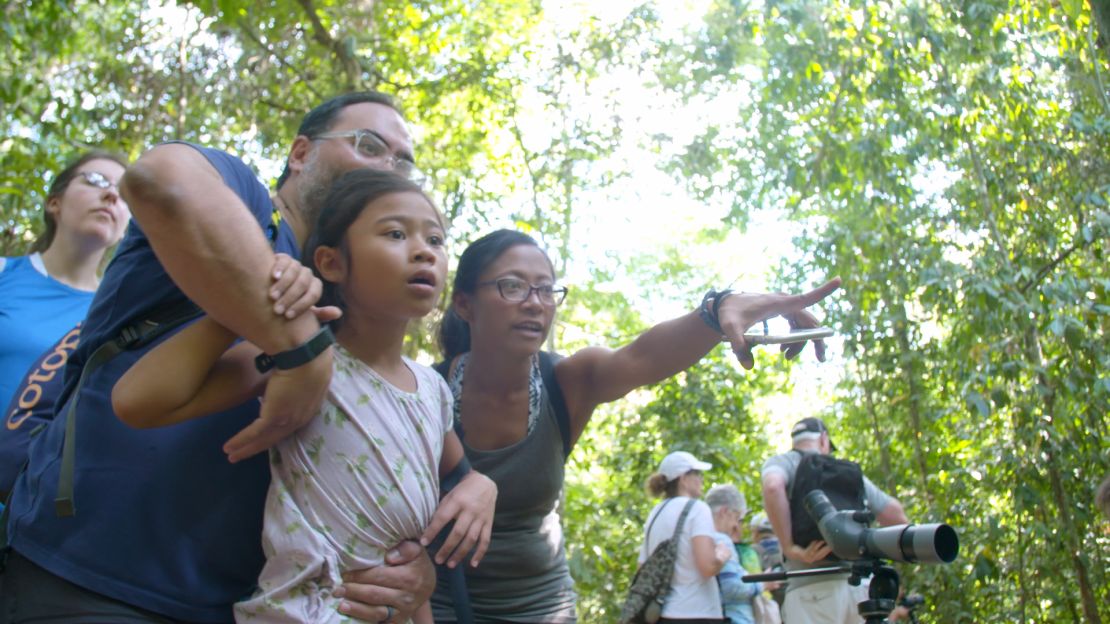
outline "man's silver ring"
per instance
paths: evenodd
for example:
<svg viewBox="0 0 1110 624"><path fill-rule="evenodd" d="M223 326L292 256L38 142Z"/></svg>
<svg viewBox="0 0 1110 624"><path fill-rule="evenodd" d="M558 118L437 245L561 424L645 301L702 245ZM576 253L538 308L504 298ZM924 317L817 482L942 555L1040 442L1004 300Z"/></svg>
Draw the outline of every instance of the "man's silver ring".
<svg viewBox="0 0 1110 624"><path fill-rule="evenodd" d="M392 618L394 614L394 609L390 606L386 605L387 612L386 617L381 621L383 622L389 622Z"/></svg>

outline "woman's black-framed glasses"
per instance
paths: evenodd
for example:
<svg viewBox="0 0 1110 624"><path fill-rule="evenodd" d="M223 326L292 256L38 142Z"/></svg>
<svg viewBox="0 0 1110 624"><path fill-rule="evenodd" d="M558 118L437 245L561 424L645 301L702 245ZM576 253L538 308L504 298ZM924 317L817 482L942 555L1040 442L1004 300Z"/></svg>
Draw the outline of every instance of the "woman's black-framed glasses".
<svg viewBox="0 0 1110 624"><path fill-rule="evenodd" d="M507 301L517 303L524 302L535 292L540 302L547 305L557 306L563 302L568 292L568 288L551 284L532 285L525 281L517 278L506 277L491 281L477 283L479 287L495 285L501 297Z"/></svg>

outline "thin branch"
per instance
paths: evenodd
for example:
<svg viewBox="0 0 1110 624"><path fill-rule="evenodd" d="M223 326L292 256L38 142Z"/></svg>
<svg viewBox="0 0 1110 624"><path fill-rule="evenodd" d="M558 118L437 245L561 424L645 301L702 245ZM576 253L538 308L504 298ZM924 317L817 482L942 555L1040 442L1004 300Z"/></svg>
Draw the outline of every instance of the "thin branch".
<svg viewBox="0 0 1110 624"><path fill-rule="evenodd" d="M532 201L536 214L540 214L541 210L538 194L539 177L533 168L531 162L533 157L529 152L525 146L516 115L515 103L510 114L513 121L511 125L512 132L522 153L524 164L531 180L531 191Z"/></svg>
<svg viewBox="0 0 1110 624"><path fill-rule="evenodd" d="M312 24L312 30L313 38L322 46L332 51L343 68L347 78L347 87L354 88L359 84L362 71L361 66L357 59L353 57L341 42L332 37L321 21L313 0L298 0Z"/></svg>
<svg viewBox="0 0 1110 624"><path fill-rule="evenodd" d="M1088 243L1076 243L1067 249L1049 263L1040 269L1034 277L1028 280L1019 290L1020 294L1025 294L1031 287L1040 282L1060 264L1078 250L1086 247Z"/></svg>
<svg viewBox="0 0 1110 624"><path fill-rule="evenodd" d="M186 94L188 86L188 73L187 69L188 53L193 37L203 27L198 19L197 28L191 34L187 34L183 31L178 46L178 112L176 122L176 130L179 137L184 136L186 119L185 114L188 101ZM192 7L187 7L185 18L186 24L192 16Z"/></svg>
<svg viewBox="0 0 1110 624"><path fill-rule="evenodd" d="M290 113L303 114L303 107L299 106L290 106L285 103L268 98L259 98L259 102L273 109L286 113Z"/></svg>
<svg viewBox="0 0 1110 624"><path fill-rule="evenodd" d="M1110 114L1110 102L1107 98L1107 91L1102 79L1097 51L1097 47L1094 36L1095 24L1092 23L1087 30L1087 38L1091 49L1092 63L1100 97L1102 103L1104 108L1104 113ZM1092 12L1094 12L1094 7L1092 2Z"/></svg>
<svg viewBox="0 0 1110 624"><path fill-rule="evenodd" d="M299 77L302 83L309 92L318 100L322 100L323 96L313 88L312 83L307 76L302 71L286 62L282 55L278 54L267 44L262 41L258 34L253 31L245 18L240 18L237 23L242 33L271 57L275 59L279 65L283 68Z"/></svg>

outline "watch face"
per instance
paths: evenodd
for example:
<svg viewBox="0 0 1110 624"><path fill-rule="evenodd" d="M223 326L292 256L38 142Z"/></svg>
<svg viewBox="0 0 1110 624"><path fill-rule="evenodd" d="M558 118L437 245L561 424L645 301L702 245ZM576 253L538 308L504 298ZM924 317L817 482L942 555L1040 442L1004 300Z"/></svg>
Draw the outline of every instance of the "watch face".
<svg viewBox="0 0 1110 624"><path fill-rule="evenodd" d="M261 373L267 372L274 367L275 363L272 357L267 354L263 353L255 357L255 365L257 370Z"/></svg>

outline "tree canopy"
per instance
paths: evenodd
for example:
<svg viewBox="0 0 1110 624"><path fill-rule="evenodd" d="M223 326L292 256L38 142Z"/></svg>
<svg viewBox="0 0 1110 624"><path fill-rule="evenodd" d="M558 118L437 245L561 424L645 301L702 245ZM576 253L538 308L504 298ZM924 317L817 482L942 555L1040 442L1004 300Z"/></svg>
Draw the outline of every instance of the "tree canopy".
<svg viewBox="0 0 1110 624"><path fill-rule="evenodd" d="M766 457L784 448L793 404L827 419L843 456L856 459L880 486L900 499L914 522L948 522L961 534L961 556L948 566L899 566L908 587L928 597L923 621L1110 622L1110 527L1094 505L1094 491L1110 470L1107 240L1110 235L1110 8L1101 0L870 0L703 0L687 3L683 24L668 2L579 3L532 0L186 2L61 0L6 4L0 59L0 254L23 254L40 228L43 196L52 175L80 150L103 146L133 157L162 140L184 139L227 149L249 161L271 183L303 113L327 96L368 87L396 95L416 131L419 165L433 175L433 194L452 222L452 252L495 226L510 225L540 235L562 271L575 279L552 343L562 353L590 344L622 345L670 310L688 310L706 289L740 278L791 291L839 274L846 284L823 311L842 339L831 383L813 391L814 364L790 365L763 355L755 372L743 372L723 348L686 373L602 408L571 458L563 508L569 558L584 622L613 621L634 566L649 501L641 484L670 449L689 450L715 464L707 482L733 482L759 510L759 469ZM597 246L626 232L592 232L591 218L622 208L673 231L673 240L619 256ZM745 254L755 222L797 235L765 274L705 263L707 255ZM630 195L646 171L673 187L675 197L651 198L639 214ZM430 335L414 331L413 352L433 354ZM673 122L651 128L652 110Z"/></svg>

